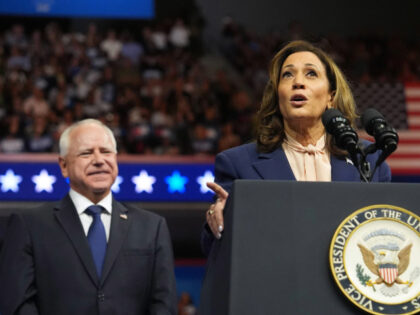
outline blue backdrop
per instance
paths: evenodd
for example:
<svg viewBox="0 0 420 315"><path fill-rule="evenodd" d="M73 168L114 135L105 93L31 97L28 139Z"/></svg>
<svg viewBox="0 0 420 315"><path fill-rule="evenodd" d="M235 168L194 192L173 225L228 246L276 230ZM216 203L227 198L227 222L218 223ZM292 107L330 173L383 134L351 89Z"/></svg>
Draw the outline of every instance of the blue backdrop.
<svg viewBox="0 0 420 315"><path fill-rule="evenodd" d="M153 0L103 0L99 1L89 0L8 0L10 1L2 0L0 3L0 14L16 15L43 16L79 17L117 18L154 18L154 4Z"/></svg>

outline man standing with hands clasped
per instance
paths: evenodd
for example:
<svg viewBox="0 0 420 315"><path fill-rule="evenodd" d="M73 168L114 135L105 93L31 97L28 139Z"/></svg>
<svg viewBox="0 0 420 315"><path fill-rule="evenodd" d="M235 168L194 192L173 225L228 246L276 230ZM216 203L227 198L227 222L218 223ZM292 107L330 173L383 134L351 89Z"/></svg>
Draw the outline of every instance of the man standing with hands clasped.
<svg viewBox="0 0 420 315"><path fill-rule="evenodd" d="M146 211L132 208L113 200L111 187L118 173L116 154L116 142L111 130L99 121L92 119L87 119L76 123L65 130L60 139L60 152L59 163L63 176L70 179L70 193L56 204L50 204L12 216L0 260L0 311L1 315L20 314L61 315L146 314L176 314L176 296L172 247L165 219Z"/></svg>

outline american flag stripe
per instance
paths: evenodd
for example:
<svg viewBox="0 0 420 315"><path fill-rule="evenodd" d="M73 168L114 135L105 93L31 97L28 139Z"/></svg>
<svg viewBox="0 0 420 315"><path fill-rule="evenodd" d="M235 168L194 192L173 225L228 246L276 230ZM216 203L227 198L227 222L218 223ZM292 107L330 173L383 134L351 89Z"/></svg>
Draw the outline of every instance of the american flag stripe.
<svg viewBox="0 0 420 315"><path fill-rule="evenodd" d="M419 130L420 128L420 116L417 116L417 114L412 114L407 117L408 124L410 129Z"/></svg>
<svg viewBox="0 0 420 315"><path fill-rule="evenodd" d="M416 82L407 82L409 83L405 83L405 92L407 96L408 97L412 98L416 98L416 97L420 99L420 93L419 86L420 88L420 83Z"/></svg>
<svg viewBox="0 0 420 315"><path fill-rule="evenodd" d="M416 130L420 129L420 83L406 83L405 86L405 94L406 106L407 116L408 128L411 130Z"/></svg>
<svg viewBox="0 0 420 315"><path fill-rule="evenodd" d="M410 115L416 115L420 114L420 101L411 101L407 100L406 106L407 114Z"/></svg>
<svg viewBox="0 0 420 315"><path fill-rule="evenodd" d="M408 130L398 130L400 141L397 150L387 159L394 175L420 175L420 83L406 83L404 88L407 117Z"/></svg>

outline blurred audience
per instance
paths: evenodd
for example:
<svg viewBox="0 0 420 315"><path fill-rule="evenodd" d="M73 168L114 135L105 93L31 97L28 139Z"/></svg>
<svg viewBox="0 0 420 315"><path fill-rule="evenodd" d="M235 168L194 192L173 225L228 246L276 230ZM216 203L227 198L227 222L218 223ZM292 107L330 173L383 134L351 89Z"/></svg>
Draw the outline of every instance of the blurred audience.
<svg viewBox="0 0 420 315"><path fill-rule="evenodd" d="M233 98L237 87L227 80L225 72L211 79L200 63L198 54L191 41L191 27L179 18L172 22L167 21L144 27L137 33L127 30L120 32L115 29L100 29L93 23L88 25L86 33L66 32L56 23L50 23L43 29L24 30L23 25L17 24L0 34L0 123L2 127L0 152L57 152L57 142L62 131L73 122L88 117L98 118L108 124L116 134L119 151L129 153L161 154L212 154L216 152L221 126L230 118L222 116L224 112L235 112Z"/></svg>
<svg viewBox="0 0 420 315"><path fill-rule="evenodd" d="M335 34L325 35L321 38L313 34L309 34L298 21L292 21L289 25L288 31L283 33L275 32L262 35L257 35L237 23L230 17L225 17L222 21L222 30L220 43L220 48L224 54L242 75L254 92L257 100L261 96L268 78L267 63L278 49L291 40L302 39L312 41L319 41L318 45L330 54L352 82L368 83L373 81L380 82L398 82L420 81L420 43L418 38L404 40L400 37L387 37L382 34L343 37Z"/></svg>
<svg viewBox="0 0 420 315"><path fill-rule="evenodd" d="M285 42L293 39L310 37L299 22L293 21L286 32L258 35L236 23L231 17L225 17L218 47L242 76L245 85L230 79L230 74L221 69L210 75L201 63L199 50L196 46L198 25L189 25L182 19L154 23L136 30L99 29L94 23L89 24L85 33L67 32L57 23L48 23L44 29L25 29L23 25L15 24L0 34L0 143L0 152L8 153L27 152L57 152L57 142L62 131L73 122L88 117L97 118L109 125L116 134L119 152L153 154L191 154L210 155L252 139L253 116L258 107L268 76L268 62L276 50ZM331 54L353 82L367 83L371 82L420 81L420 43L399 38L364 37L346 38L335 35L322 37L319 45Z"/></svg>

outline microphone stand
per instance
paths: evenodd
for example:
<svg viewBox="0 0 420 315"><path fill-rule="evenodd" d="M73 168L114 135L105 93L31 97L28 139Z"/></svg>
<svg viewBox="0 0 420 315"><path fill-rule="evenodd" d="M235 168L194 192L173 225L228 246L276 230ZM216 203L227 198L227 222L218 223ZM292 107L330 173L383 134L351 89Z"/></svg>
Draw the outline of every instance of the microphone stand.
<svg viewBox="0 0 420 315"><path fill-rule="evenodd" d="M366 150L358 141L347 141L346 145L346 149L349 154L350 159L353 163L354 166L358 171L362 182L370 182L372 178L370 163L366 160L367 154L372 153L372 148L376 152L376 148L373 144L373 147L369 146Z"/></svg>
<svg viewBox="0 0 420 315"><path fill-rule="evenodd" d="M373 176L375 173L380 164L382 164L390 153L383 151L376 161L373 171L371 171L370 163L366 160L367 155L370 154L374 153L378 150L377 146L374 142L373 144L371 144L365 148L360 146L358 146L358 152L360 155L360 160L359 164L357 168L359 172L362 181L366 182L370 182L372 180ZM395 150L394 148L391 152Z"/></svg>
<svg viewBox="0 0 420 315"><path fill-rule="evenodd" d="M369 152L372 150L371 146L367 147L366 149L362 147L358 146L358 151L360 155L360 160L357 168L359 172L361 181L368 183L372 180L373 174L372 175L371 170L370 163L366 160L367 154L372 153L373 152ZM375 150L376 152L376 147Z"/></svg>

